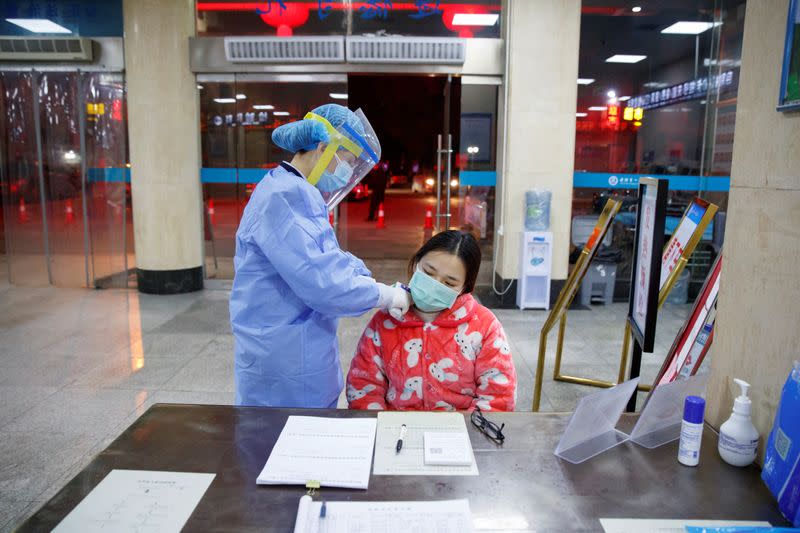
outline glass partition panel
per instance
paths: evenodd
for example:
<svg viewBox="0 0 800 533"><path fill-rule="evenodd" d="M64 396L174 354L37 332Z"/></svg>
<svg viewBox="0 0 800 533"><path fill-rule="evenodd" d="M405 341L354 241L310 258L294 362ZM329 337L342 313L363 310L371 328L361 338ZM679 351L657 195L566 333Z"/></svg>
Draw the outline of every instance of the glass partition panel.
<svg viewBox="0 0 800 533"><path fill-rule="evenodd" d="M86 110L85 129L86 185L92 266L94 285L101 288L126 287L135 283L135 276L129 275L135 266L133 228L127 134L127 111L124 78L122 74L91 73L83 75L83 97Z"/></svg>
<svg viewBox="0 0 800 533"><path fill-rule="evenodd" d="M614 246L623 252L616 271L616 294L619 299L627 298L635 214L628 211L636 204L637 185L640 176L664 177L669 180L667 232L671 233L693 196L700 196L720 206L720 212L690 260L689 299L695 295L722 244L728 193L745 8L744 0L702 0L690 2L648 2L635 11L631 7L609 8L600 0L583 0L580 43L573 200L573 217L597 214L609 196L621 196L624 205L613 230ZM578 243L573 241L573 261L579 252Z"/></svg>
<svg viewBox="0 0 800 533"><path fill-rule="evenodd" d="M57 286L89 286L88 268L88 243L86 237L83 194L81 137L78 96L79 78L78 73L42 73L39 78L39 107L45 192L51 283Z"/></svg>
<svg viewBox="0 0 800 533"><path fill-rule="evenodd" d="M0 151L0 176L2 180L3 225L10 280L15 285L82 287L127 287L131 282L127 272L134 262L133 235L131 216L124 78L121 73L31 72L1 72L0 126L3 142Z"/></svg>
<svg viewBox="0 0 800 533"><path fill-rule="evenodd" d="M238 224L241 208L237 180L237 158L238 132L236 122L236 90L234 76L198 77L197 87L200 97L201 173L204 207L205 268L207 277L217 277L232 278L232 260L235 249L234 230L230 232L230 226ZM220 276L220 267L228 274ZM223 236L223 228L227 230Z"/></svg>
<svg viewBox="0 0 800 533"><path fill-rule="evenodd" d="M4 219L4 228L9 280L13 285L28 286L45 286L50 283L46 253L46 237L44 226L39 170L34 112L35 84L31 73L15 72L1 72L0 80L0 140L2 144L0 170Z"/></svg>
<svg viewBox="0 0 800 533"><path fill-rule="evenodd" d="M491 259L494 239L494 214L496 185L497 105L499 85L493 84L475 84L462 81L461 92L460 140L457 152L456 165L458 173L451 178L451 185L457 187L460 198L461 217L460 226L471 231L479 238L485 261Z"/></svg>

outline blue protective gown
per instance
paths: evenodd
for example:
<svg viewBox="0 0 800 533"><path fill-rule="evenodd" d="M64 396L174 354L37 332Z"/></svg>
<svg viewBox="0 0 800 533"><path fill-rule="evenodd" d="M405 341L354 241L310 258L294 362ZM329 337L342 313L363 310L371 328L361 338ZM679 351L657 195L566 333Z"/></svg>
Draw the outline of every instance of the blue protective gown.
<svg viewBox="0 0 800 533"><path fill-rule="evenodd" d="M285 163L267 174L256 187L245 209L236 235L235 274L230 301L230 318L235 341L235 370L236 404L290 407L335 407L343 382L339 359L337 333L338 317L360 315L378 305L379 287L362 261L339 248L321 193Z"/></svg>

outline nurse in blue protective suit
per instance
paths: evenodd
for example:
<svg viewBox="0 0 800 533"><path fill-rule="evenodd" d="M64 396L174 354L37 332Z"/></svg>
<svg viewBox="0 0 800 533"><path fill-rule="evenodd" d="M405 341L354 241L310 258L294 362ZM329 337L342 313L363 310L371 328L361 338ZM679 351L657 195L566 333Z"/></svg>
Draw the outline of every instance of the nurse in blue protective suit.
<svg viewBox="0 0 800 533"><path fill-rule="evenodd" d="M335 407L343 384L338 351L337 328L339 317L360 315L376 307L401 317L411 304L409 294L398 285L388 286L375 281L363 261L340 249L327 215L380 160L380 144L364 114L335 104L327 104L313 110L302 120L282 125L273 132L272 139L276 145L294 154L293 158L270 171L257 185L244 211L236 236L235 273L230 302L230 318L235 341L235 370L236 404L291 407Z"/></svg>

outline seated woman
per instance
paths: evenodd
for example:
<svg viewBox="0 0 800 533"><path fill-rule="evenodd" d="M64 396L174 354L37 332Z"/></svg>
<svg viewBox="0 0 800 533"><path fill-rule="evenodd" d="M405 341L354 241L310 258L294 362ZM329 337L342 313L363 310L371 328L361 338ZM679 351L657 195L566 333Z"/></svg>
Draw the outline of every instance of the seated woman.
<svg viewBox="0 0 800 533"><path fill-rule="evenodd" d="M458 231L445 231L434 236L418 250L409 263L410 287L415 306L399 320L383 312L376 312L361 338L347 378L347 397L350 409L431 410L464 410L479 407L483 410L511 411L515 408L516 375L509 345L501 324L491 311L478 303L472 295L481 261L481 253L474 236Z"/></svg>

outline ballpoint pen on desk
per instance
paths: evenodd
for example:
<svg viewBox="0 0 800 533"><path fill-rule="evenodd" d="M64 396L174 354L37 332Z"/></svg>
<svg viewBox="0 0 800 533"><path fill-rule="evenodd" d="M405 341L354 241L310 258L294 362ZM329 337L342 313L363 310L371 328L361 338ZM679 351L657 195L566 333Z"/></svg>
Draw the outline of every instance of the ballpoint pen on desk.
<svg viewBox="0 0 800 533"><path fill-rule="evenodd" d="M323 528L322 526L323 524L322 520L326 518L327 511L326 506L326 501L324 500L323 499L322 504L320 509L319 520L319 524L318 531L322 532Z"/></svg>
<svg viewBox="0 0 800 533"><path fill-rule="evenodd" d="M396 446L396 453L399 453L401 451L403 444L403 440L406 434L407 428L406 424L402 424L400 430L400 432L398 440Z"/></svg>

